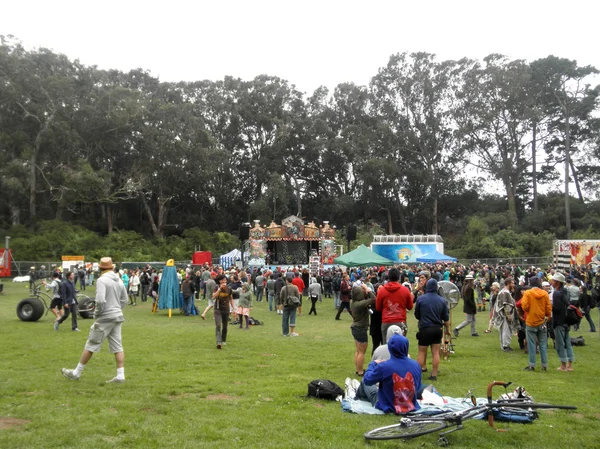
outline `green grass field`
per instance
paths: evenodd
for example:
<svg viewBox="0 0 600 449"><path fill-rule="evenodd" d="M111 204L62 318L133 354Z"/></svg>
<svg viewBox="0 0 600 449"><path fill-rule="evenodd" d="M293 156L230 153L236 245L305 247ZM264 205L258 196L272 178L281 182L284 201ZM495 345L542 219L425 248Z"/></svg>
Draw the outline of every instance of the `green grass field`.
<svg viewBox="0 0 600 449"><path fill-rule="evenodd" d="M67 321L57 333L52 328L53 317L50 313L34 323L21 322L14 311L19 300L28 296L26 285L7 282L0 300L0 335L2 358L0 364L0 448L203 448L224 447L291 448L436 447L437 436L430 435L406 442L365 442L363 433L375 427L398 422L396 416L371 416L343 413L339 403L306 398L307 384L315 378L328 378L343 386L345 378L353 375L354 344L349 329L350 315L342 314L342 321L335 321L331 298L318 305L318 316L308 316L308 307L296 323L300 338L282 338L280 316L269 312L265 302L256 304L251 315L265 323L245 331L230 327L227 347L217 351L211 311L206 320L180 315L178 311L169 319L165 310L152 315L150 302L126 309L123 331L127 384L104 384L115 375L114 357L105 348L93 358L77 383L61 377L61 367L75 368L93 320L79 320L80 333L71 332ZM555 350L549 349L550 371L523 372L528 357L521 352L507 353L500 352L497 331L486 336L487 314L477 314L480 338L471 338L465 330L455 342L456 354L441 364L436 388L444 395L463 397L470 388L479 396L485 396L486 385L493 380L505 380L526 387L536 401L577 405L577 412L541 411L540 418L530 425L510 424L508 433L496 433L483 421L468 420L464 430L448 435L452 447L513 447L525 448L554 447L598 448L596 432L600 411L596 405L600 336L589 332L587 323L571 335L584 335L588 346L575 348L576 360L574 373L557 372L558 360ZM411 313L409 320L410 354L416 359L416 323ZM456 311L454 322L462 320L463 314ZM195 302L202 312L207 302ZM515 338L512 348L519 348Z"/></svg>

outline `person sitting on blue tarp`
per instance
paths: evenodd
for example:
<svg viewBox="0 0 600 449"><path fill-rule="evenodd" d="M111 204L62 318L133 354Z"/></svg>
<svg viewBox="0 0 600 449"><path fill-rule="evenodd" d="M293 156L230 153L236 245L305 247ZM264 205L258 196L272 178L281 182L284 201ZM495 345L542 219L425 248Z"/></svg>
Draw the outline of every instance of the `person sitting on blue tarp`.
<svg viewBox="0 0 600 449"><path fill-rule="evenodd" d="M418 363L408 357L409 339L396 333L387 343L391 358L387 361L375 360L370 363L366 371L363 379L357 391L357 398L369 400L377 409L387 413L404 413L420 409L417 398L422 389L421 380L421 368Z"/></svg>

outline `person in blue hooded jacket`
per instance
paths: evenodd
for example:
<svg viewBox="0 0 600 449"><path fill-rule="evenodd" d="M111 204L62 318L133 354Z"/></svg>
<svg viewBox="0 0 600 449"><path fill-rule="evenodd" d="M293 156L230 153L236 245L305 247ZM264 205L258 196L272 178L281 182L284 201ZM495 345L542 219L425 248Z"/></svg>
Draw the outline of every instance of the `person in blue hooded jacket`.
<svg viewBox="0 0 600 449"><path fill-rule="evenodd" d="M415 317L418 321L418 332L417 336L419 353L418 354L417 360L423 372L427 372L427 367L426 363L428 350L431 346L432 360L432 373L428 380L436 381L440 362L440 350L443 334L442 328L444 327L446 335L450 335L449 310L446 300L438 294L438 282L434 279L429 279L426 284L425 289L425 293L418 297L415 307Z"/></svg>
<svg viewBox="0 0 600 449"><path fill-rule="evenodd" d="M398 414L420 409L417 398L422 389L421 380L421 366L415 361L408 358L409 340L402 335L396 334L388 341L388 348L390 352L390 359L386 361L376 360L371 362L368 367L357 393L358 397L369 400L378 409L386 413L394 413Z"/></svg>

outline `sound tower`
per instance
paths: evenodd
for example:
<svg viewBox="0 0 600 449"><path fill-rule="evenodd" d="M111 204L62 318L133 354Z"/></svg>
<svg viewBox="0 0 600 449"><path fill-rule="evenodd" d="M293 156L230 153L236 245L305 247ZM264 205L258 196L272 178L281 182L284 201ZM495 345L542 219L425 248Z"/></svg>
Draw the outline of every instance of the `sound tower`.
<svg viewBox="0 0 600 449"><path fill-rule="evenodd" d="M349 225L347 229L347 239L348 241L352 241L356 240L357 234L357 227L354 225Z"/></svg>
<svg viewBox="0 0 600 449"><path fill-rule="evenodd" d="M250 227L245 225L241 225L239 229L239 238L241 242L248 240L250 235Z"/></svg>

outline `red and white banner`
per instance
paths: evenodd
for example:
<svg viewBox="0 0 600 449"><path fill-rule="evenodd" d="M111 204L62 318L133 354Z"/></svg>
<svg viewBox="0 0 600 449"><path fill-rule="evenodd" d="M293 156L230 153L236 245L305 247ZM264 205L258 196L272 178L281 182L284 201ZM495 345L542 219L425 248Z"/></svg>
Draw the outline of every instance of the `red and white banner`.
<svg viewBox="0 0 600 449"><path fill-rule="evenodd" d="M9 248L8 252L5 248L0 248L0 277L11 277L11 266L12 262L11 255L11 251Z"/></svg>

